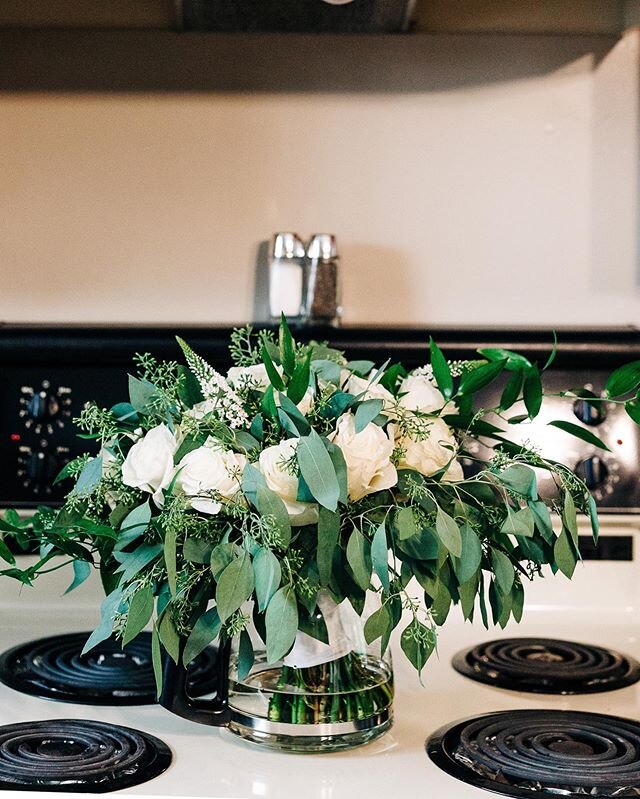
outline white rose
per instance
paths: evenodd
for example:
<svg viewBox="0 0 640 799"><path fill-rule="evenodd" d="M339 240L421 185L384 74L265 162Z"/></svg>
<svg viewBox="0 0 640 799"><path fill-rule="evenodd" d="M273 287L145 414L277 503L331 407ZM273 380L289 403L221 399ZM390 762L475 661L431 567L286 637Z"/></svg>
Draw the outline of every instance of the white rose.
<svg viewBox="0 0 640 799"><path fill-rule="evenodd" d="M391 457L394 450L394 439L377 425L371 421L360 433L355 433L355 423L353 414L345 413L338 419L336 431L328 438L341 449L347 466L347 477L349 498L355 501L368 494L394 486L397 481L397 472L391 461Z"/></svg>
<svg viewBox="0 0 640 799"><path fill-rule="evenodd" d="M380 385L379 380L373 381L374 372L372 372L369 378L362 378L346 370L342 370L341 382L347 392L356 396L364 395L360 398L366 400L375 399L379 399L383 401L383 410L391 410L394 406L396 401L392 394L384 386Z"/></svg>
<svg viewBox="0 0 640 799"><path fill-rule="evenodd" d="M258 390L265 390L269 387L270 383L266 368L263 364L250 365L252 366L235 367L230 368L227 374L227 381L236 388L241 388L248 385ZM281 367L276 367L276 368L281 375Z"/></svg>
<svg viewBox="0 0 640 799"><path fill-rule="evenodd" d="M314 393L312 388L308 388L305 394L302 399L297 405L298 410L305 416L310 412L313 407L314 401Z"/></svg>
<svg viewBox="0 0 640 799"><path fill-rule="evenodd" d="M122 466L122 479L124 484L151 493L156 504L161 507L164 501L162 490L169 486L175 472L173 460L177 445L176 438L166 425L162 424L150 430L140 441L132 446Z"/></svg>
<svg viewBox="0 0 640 799"><path fill-rule="evenodd" d="M398 465L399 469L412 469L426 476L430 476L440 471L449 464L449 467L443 476L443 480L455 481L463 478L462 468L459 462L455 459L456 441L452 431L443 420L436 418L430 423L428 434L424 439L417 440L410 437L397 438L402 452Z"/></svg>
<svg viewBox="0 0 640 799"><path fill-rule="evenodd" d="M424 375L418 375L414 374L409 376L404 379L400 387L400 405L409 410L427 413L442 409L445 403L445 400L442 394L433 382Z"/></svg>
<svg viewBox="0 0 640 799"><path fill-rule="evenodd" d="M177 488L190 498L190 504L194 509L207 514L217 514L222 508L222 500L232 498L240 490L242 472L247 462L246 456L221 449L213 439L209 439L205 445L189 452L181 460L178 466L179 473L176 482Z"/></svg>
<svg viewBox="0 0 640 799"><path fill-rule="evenodd" d="M268 488L275 492L283 501L288 512L292 525L297 526L317 522L318 516L317 506L313 503L304 502L297 500L298 486L298 476L287 466L295 456L299 439L294 438L283 440L280 444L268 447L260 453L258 466L265 479Z"/></svg>

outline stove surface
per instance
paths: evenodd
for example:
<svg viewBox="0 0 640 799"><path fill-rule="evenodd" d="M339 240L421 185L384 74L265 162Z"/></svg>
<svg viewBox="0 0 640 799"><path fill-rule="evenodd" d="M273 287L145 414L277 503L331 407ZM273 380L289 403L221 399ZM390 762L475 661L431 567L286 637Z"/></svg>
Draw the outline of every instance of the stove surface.
<svg viewBox="0 0 640 799"><path fill-rule="evenodd" d="M51 719L87 719L130 727L161 739L172 749L173 761L169 769L150 781L118 791L123 794L148 796L292 799L350 799L363 794L369 799L428 796L451 799L488 799L491 793L457 780L438 767L425 753L425 740L442 727L476 715L515 710L565 710L604 714L640 720L640 683L609 692L567 696L536 694L503 690L468 679L451 668L454 653L495 637L547 637L591 643L640 658L640 596L638 590L638 562L589 561L580 566L572 584L560 576L541 580L529 587L523 623L487 633L481 624L465 624L456 609L440 633L438 649L423 671L423 687L395 643L395 724L389 733L367 746L348 752L320 755L288 755L260 749L226 732L180 719L157 705L112 707L56 702L22 694L0 684L0 725ZM31 589L0 581L0 651L46 635L85 631L97 624L100 587L90 581L65 598L61 597L71 577L67 572L51 574ZM631 527L620 522L602 534L633 534L636 553L640 551L640 524L636 518Z"/></svg>

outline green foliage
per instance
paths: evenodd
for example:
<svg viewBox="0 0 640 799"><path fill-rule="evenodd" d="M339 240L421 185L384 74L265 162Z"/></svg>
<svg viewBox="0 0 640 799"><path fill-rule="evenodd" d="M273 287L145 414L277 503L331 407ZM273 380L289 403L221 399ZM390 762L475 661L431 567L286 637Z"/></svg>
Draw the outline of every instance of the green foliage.
<svg viewBox="0 0 640 799"><path fill-rule="evenodd" d="M108 593L87 648L115 634L124 645L150 626L154 669L160 691L162 652L186 665L212 642L238 638L238 669L242 678L253 666L255 655L247 627L251 617L273 663L288 654L299 630L326 642L328 634L320 597L349 602L361 614L369 592L378 591L382 604L363 626L366 639L385 648L404 615L412 620L400 633L401 649L419 672L435 648L435 631L457 604L466 620L503 625L522 616L526 582L546 566L572 577L579 559L577 513L589 515L594 541L598 536L597 509L585 485L563 465L510 438L511 431L539 415L546 394L541 375L556 355L556 345L542 370L519 353L497 348L481 349L478 360L451 363L432 339L424 351L431 364L416 373L438 385L444 409L414 413L401 406L406 369L399 362L376 369L371 361L347 361L342 353L322 343L298 344L284 318L276 335L247 328L234 332L229 350L237 367L255 367L260 379L234 391L222 376L180 339L187 366L138 356L138 373L129 379L129 399L107 410L87 405L79 419L83 433L101 447L101 456L86 455L71 462L59 476L75 482L60 512L42 508L28 520L9 510L0 521L0 573L29 586L42 572L73 563L72 591L98 566ZM375 465L379 452L351 452L335 435L337 421L343 413L352 414L356 435L373 422L394 447L390 461L371 479L378 480L403 459L407 437L417 445L429 441L435 418L452 428L447 460L467 456L476 461L474 476L450 482L444 468L426 475L403 466L395 483L350 501L347 487ZM162 423L177 436L171 477L158 492L123 484L122 464L139 435ZM221 504L219 514L200 511L175 470L186 454L207 445L240 459L232 476L236 490L202 487ZM617 369L607 383L607 402L623 405L628 416L640 425L640 361ZM295 456L276 464L281 473L274 475L259 461L262 450L295 439ZM606 445L587 428L559 417L549 425L603 449ZM348 390L348 375L355 375L392 393L383 400ZM538 473L545 472L559 489L553 499L538 495ZM25 566L11 552L35 544L40 556ZM499 398L496 407L482 407L487 387ZM470 438L484 445L480 456L464 451ZM558 394L573 403L575 390ZM208 411L194 408L206 398Z"/></svg>

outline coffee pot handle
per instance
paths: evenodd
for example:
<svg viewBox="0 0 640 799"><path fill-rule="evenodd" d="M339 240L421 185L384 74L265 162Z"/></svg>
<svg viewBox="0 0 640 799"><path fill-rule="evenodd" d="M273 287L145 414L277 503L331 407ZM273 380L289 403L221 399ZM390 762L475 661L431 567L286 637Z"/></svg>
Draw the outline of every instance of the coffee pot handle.
<svg viewBox="0 0 640 799"><path fill-rule="evenodd" d="M188 692L188 670L181 664L185 641L181 642L177 665L165 651L162 656L163 676L162 691L158 700L161 706L179 716L195 722L212 726L226 726L230 723L231 714L228 702L229 664L231 644L230 640L226 640L219 646L213 667L214 671L215 695L212 699L193 699Z"/></svg>

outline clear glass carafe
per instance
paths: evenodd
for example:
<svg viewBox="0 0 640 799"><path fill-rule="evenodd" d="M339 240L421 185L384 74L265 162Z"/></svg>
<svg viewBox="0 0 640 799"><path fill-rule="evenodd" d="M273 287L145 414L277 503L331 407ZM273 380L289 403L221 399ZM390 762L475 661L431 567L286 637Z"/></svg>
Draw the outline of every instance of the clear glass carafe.
<svg viewBox="0 0 640 799"><path fill-rule="evenodd" d="M364 636L364 622L379 605L376 595L371 597L362 616L358 616L347 601L337 606L327 594L319 596L317 615L321 615L326 633L321 641L304 632L299 632L292 650L283 661L268 664L264 644L254 628L250 632L255 655L254 663L247 675L240 679L237 671L242 661L237 643L232 648L229 672L230 730L244 738L274 748L296 752L316 752L340 750L369 742L389 729L392 723L393 677L390 653L382 653L380 638L368 646Z"/></svg>

